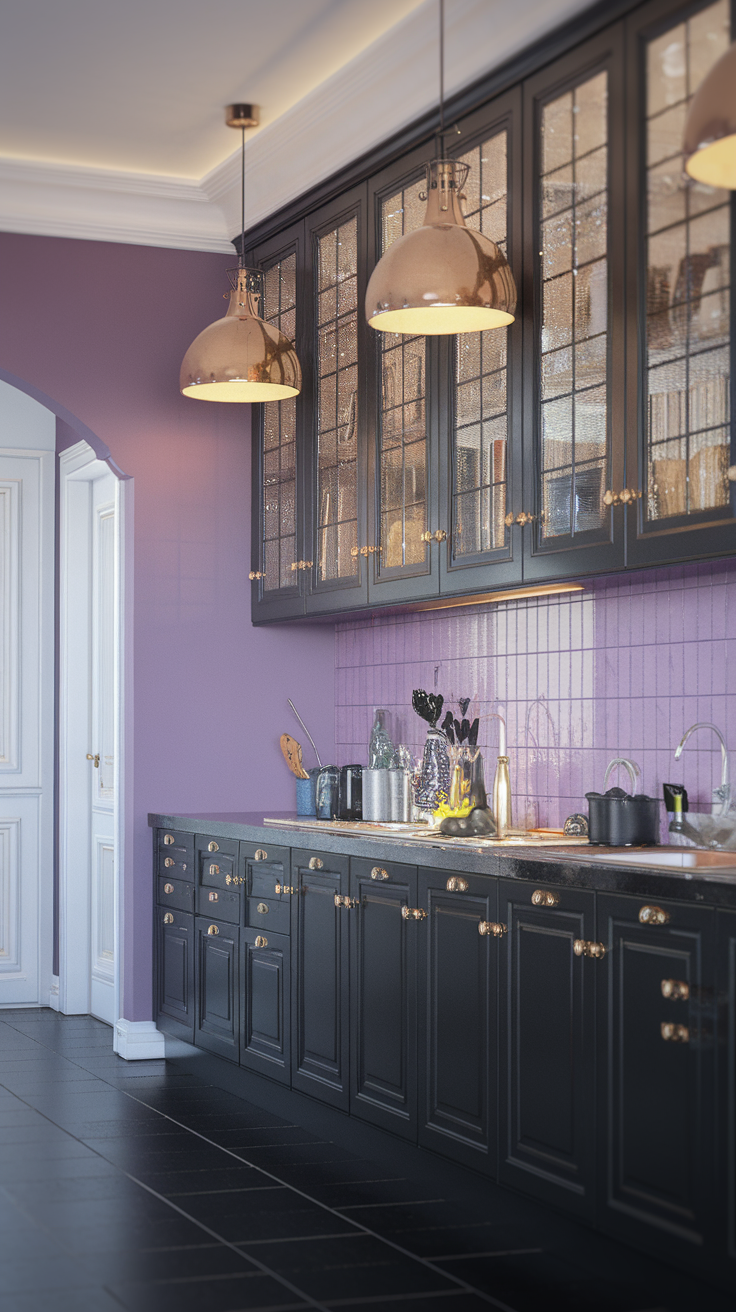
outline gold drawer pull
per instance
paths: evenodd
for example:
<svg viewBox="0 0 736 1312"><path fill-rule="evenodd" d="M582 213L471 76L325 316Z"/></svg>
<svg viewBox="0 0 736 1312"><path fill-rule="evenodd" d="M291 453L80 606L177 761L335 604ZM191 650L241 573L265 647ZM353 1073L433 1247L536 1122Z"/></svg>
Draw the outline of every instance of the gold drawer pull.
<svg viewBox="0 0 736 1312"><path fill-rule="evenodd" d="M664 1041L679 1043L688 1043L690 1039L689 1030L687 1026L670 1022L662 1022L660 1028L661 1036Z"/></svg>
<svg viewBox="0 0 736 1312"><path fill-rule="evenodd" d="M209 875L216 875L220 874L220 868L218 864L212 863L209 866Z"/></svg>
<svg viewBox="0 0 736 1312"><path fill-rule="evenodd" d="M169 846L174 844L175 840L174 836L171 834L166 834L163 840L165 845Z"/></svg>
<svg viewBox="0 0 736 1312"><path fill-rule="evenodd" d="M531 901L534 906L544 906L549 907L558 906L560 899L559 894L549 891L537 889L531 894Z"/></svg>
<svg viewBox="0 0 736 1312"><path fill-rule="evenodd" d="M264 948L268 946L268 939L264 936L258 935L255 940L255 948Z"/></svg>
<svg viewBox="0 0 736 1312"><path fill-rule="evenodd" d="M447 532L442 529L438 529L434 532L427 530L421 534L421 540L426 543L430 543L434 541L441 543L447 540Z"/></svg>
<svg viewBox="0 0 736 1312"><path fill-rule="evenodd" d="M446 890L450 892L467 892L469 887L468 881L462 877L458 876L452 876L447 879L446 886Z"/></svg>
<svg viewBox="0 0 736 1312"><path fill-rule="evenodd" d="M210 902L218 902L219 896L216 891L210 891L208 899Z"/></svg>
<svg viewBox="0 0 736 1312"><path fill-rule="evenodd" d="M283 885L280 883L276 883L275 888L275 895L292 895L297 892L296 887Z"/></svg>
<svg viewBox="0 0 736 1312"><path fill-rule="evenodd" d="M265 572L257 571L250 571L248 576L250 581L262 579L266 577Z"/></svg>
<svg viewBox="0 0 736 1312"><path fill-rule="evenodd" d="M216 852L220 849L218 843L213 840L208 845L208 851L212 853L212 852Z"/></svg>
<svg viewBox="0 0 736 1312"><path fill-rule="evenodd" d="M687 982L674 979L662 979L661 984L661 990L663 997L672 1000L688 1000L690 995L690 987Z"/></svg>
<svg viewBox="0 0 736 1312"><path fill-rule="evenodd" d="M513 512L509 512L505 517L504 522L507 527L511 527L515 523L523 528L528 523L532 523L535 517L534 515L528 512L522 511L518 515L514 516Z"/></svg>
<svg viewBox="0 0 736 1312"><path fill-rule="evenodd" d="M263 849L257 849L254 855L254 861L264 861L268 859L268 853Z"/></svg>
<svg viewBox="0 0 736 1312"><path fill-rule="evenodd" d="M487 921L480 921L478 925L478 931L481 936L491 936L500 937L507 933L507 925L503 923Z"/></svg>
<svg viewBox="0 0 736 1312"><path fill-rule="evenodd" d="M580 957L584 956L596 959L600 959L604 957L606 953L606 948L604 944L599 942L576 939L573 943L573 950L575 955Z"/></svg>
<svg viewBox="0 0 736 1312"><path fill-rule="evenodd" d="M218 925L212 924L208 927L207 934L210 936L214 936L219 935L219 930Z"/></svg>
<svg viewBox="0 0 736 1312"><path fill-rule="evenodd" d="M669 922L670 918L670 913L658 906L654 905L645 905L639 910L638 917L641 924L650 924L663 925Z"/></svg>
<svg viewBox="0 0 736 1312"><path fill-rule="evenodd" d="M419 921L425 919L428 915L427 911L421 908L411 908L407 906L402 906L401 915L406 920L414 920Z"/></svg>
<svg viewBox="0 0 736 1312"><path fill-rule="evenodd" d="M268 905L263 902L259 902L257 906L257 912L260 914L266 914L270 911Z"/></svg>
<svg viewBox="0 0 736 1312"><path fill-rule="evenodd" d="M174 866L175 862L173 858L167 857L164 862L165 868L170 868Z"/></svg>
<svg viewBox="0 0 736 1312"><path fill-rule="evenodd" d="M385 880L389 878L389 874L383 867L376 866L371 869L371 879L376 880Z"/></svg>
<svg viewBox="0 0 736 1312"><path fill-rule="evenodd" d="M323 869L323 861L318 857L313 857L309 859L308 865L310 870L319 870Z"/></svg>
<svg viewBox="0 0 736 1312"><path fill-rule="evenodd" d="M334 903L336 907L343 907L347 909L353 909L359 905L358 899L340 895L335 893L334 898Z"/></svg>
<svg viewBox="0 0 736 1312"><path fill-rule="evenodd" d="M164 924L169 925L174 923L174 917L172 913L167 913L164 915L163 922Z"/></svg>
<svg viewBox="0 0 736 1312"><path fill-rule="evenodd" d="M174 892L174 885L167 881L164 886L164 891L166 894L170 894Z"/></svg>

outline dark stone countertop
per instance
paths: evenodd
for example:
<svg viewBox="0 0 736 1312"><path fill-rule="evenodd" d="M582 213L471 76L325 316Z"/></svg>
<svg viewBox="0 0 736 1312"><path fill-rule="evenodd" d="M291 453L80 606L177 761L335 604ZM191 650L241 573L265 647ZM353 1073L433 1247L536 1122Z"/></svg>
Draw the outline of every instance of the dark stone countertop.
<svg viewBox="0 0 736 1312"><path fill-rule="evenodd" d="M302 829L294 812L271 812L273 818L285 821L293 820L295 825L265 825L262 811L237 813L149 814L149 826L234 839L266 846L267 842L282 847L368 858L374 861L396 861L430 868L538 882L549 885L575 887L648 898L668 898L690 902L736 908L736 854L734 872L714 874L706 870L685 870L681 873L596 859L596 850L585 845L541 847L535 846L492 847L479 845L471 839L426 838L333 833L327 824L324 829ZM631 849L621 849L630 857Z"/></svg>

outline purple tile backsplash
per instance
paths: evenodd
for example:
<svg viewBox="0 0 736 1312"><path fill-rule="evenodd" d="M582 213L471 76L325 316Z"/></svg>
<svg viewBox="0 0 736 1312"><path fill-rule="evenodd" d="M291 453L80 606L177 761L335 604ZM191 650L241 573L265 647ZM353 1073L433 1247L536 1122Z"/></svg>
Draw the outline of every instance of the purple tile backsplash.
<svg viewBox="0 0 736 1312"><path fill-rule="evenodd" d="M426 729L410 707L413 687L441 692L450 707L462 696L478 696L481 707L480 743L486 764L487 784L492 777L498 741L498 722L487 718L495 710L506 718L515 824L557 826L573 811L588 811L584 792L602 788L606 765L615 755L631 757L642 770L642 791L661 798L663 781L686 784L692 809L710 810L711 789L720 783L721 755L716 737L704 729L691 737L678 763L673 752L685 729L697 721L712 721L722 730L730 747L736 742L736 560L592 580L582 592L446 611L373 617L336 626L336 738L338 761L365 763L374 707L387 707L394 737L420 753Z"/></svg>

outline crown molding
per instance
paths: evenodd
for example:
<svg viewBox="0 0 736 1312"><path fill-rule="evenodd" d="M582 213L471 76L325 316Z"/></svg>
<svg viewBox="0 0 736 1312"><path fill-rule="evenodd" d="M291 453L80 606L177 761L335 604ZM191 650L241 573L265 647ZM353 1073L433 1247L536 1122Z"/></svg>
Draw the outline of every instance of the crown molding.
<svg viewBox="0 0 736 1312"><path fill-rule="evenodd" d="M257 131L246 145L246 232L436 107L438 94L437 0L425 2L279 118ZM240 154L239 150L199 180L0 157L0 230L7 231L228 253L241 229ZM512 5L489 4L489 0L453 0L447 11L445 81L447 97L453 96L589 6L589 0L518 0Z"/></svg>

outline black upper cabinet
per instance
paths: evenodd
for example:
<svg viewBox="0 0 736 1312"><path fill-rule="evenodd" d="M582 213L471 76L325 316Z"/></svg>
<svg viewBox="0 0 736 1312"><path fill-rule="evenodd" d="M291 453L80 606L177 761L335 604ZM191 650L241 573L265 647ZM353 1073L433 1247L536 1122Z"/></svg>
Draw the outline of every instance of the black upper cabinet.
<svg viewBox="0 0 736 1312"><path fill-rule="evenodd" d="M733 194L692 182L682 171L680 131L688 103L708 67L728 48L732 37L729 0L678 7L664 0L655 0L627 20L628 119L626 143L629 202L627 309L629 399L627 480L638 496L628 507L628 562L637 565L732 554L736 548L736 485L728 480L728 469L736 457L732 434L731 334L733 322L729 272L733 227Z"/></svg>
<svg viewBox="0 0 736 1312"><path fill-rule="evenodd" d="M534 517L525 538L524 579L537 580L622 568L624 561L623 508L609 503L624 484L624 326L623 303L624 214L623 155L620 127L623 105L622 26L616 25L529 80L525 87L525 160L526 234L523 307L525 344L525 515Z"/></svg>

